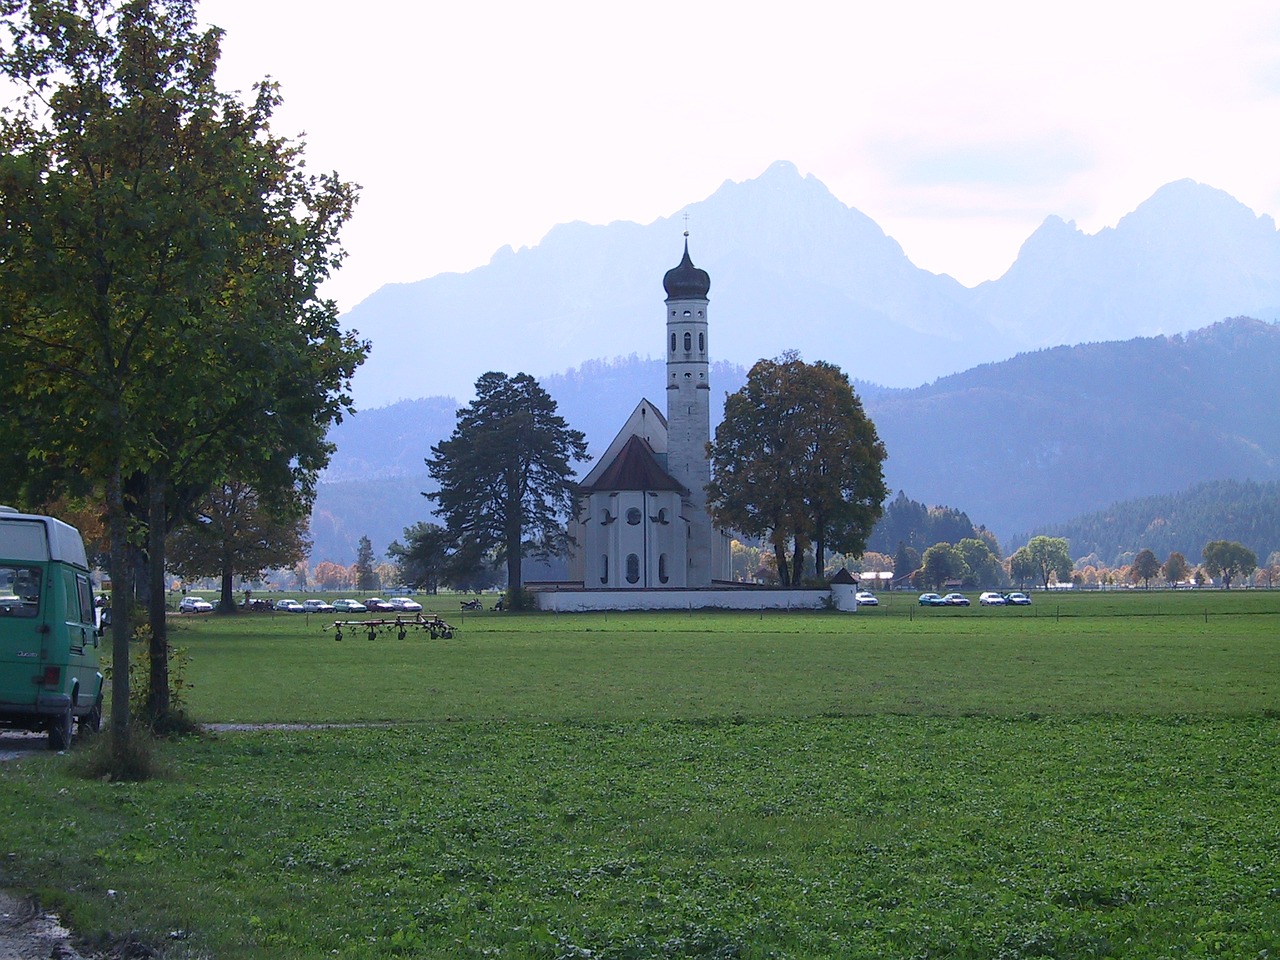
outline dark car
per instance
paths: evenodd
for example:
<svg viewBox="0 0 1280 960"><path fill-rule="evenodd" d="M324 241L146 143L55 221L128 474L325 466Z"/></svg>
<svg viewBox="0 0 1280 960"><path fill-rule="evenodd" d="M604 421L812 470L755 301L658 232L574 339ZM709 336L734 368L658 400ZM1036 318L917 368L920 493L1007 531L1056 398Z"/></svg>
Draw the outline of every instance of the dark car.
<svg viewBox="0 0 1280 960"><path fill-rule="evenodd" d="M388 602L380 598L374 597L364 600L364 605L369 612L394 612L395 608Z"/></svg>

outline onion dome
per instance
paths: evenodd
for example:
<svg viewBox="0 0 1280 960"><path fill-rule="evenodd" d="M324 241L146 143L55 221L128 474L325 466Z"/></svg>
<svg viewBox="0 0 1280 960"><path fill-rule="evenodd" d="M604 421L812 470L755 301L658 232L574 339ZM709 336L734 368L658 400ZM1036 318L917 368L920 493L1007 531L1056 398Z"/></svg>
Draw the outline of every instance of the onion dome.
<svg viewBox="0 0 1280 960"><path fill-rule="evenodd" d="M668 300L706 299L710 284L709 276L706 271L695 267L690 259L686 232L683 258L679 265L666 272L663 283Z"/></svg>

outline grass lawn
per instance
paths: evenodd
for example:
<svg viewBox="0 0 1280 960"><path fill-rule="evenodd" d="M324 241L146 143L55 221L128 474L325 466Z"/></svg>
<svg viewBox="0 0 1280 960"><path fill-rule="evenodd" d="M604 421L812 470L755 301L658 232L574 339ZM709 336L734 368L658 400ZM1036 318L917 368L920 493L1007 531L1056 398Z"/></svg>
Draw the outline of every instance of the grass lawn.
<svg viewBox="0 0 1280 960"><path fill-rule="evenodd" d="M189 652L190 709L208 722L386 722L377 728L229 732L163 746L171 776L140 785L77 781L65 757L36 755L0 767L0 884L41 891L85 935L134 936L174 957L957 957L1280 957L1280 593L1133 593L1042 597L1028 609L917 610L913 594L855 614L457 615L457 598L431 600L459 629L453 640L345 637L338 643L315 615L174 619L174 643Z"/></svg>

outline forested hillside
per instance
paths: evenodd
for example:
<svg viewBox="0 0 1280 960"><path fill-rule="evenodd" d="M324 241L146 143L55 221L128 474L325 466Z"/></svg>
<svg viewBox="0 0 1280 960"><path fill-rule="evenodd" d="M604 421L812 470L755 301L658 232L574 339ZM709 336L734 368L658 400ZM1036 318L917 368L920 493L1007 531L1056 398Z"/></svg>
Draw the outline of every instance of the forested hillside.
<svg viewBox="0 0 1280 960"><path fill-rule="evenodd" d="M1261 563L1280 546L1280 482L1224 481L1203 482L1181 493L1126 500L1068 522L1035 529L1035 533L1067 538L1073 559L1092 556L1108 567L1128 564L1139 550L1150 549L1162 560L1175 550L1194 563L1198 561L1205 543L1215 540L1238 541L1254 552ZM1009 552L1029 540L1029 534L1010 540Z"/></svg>

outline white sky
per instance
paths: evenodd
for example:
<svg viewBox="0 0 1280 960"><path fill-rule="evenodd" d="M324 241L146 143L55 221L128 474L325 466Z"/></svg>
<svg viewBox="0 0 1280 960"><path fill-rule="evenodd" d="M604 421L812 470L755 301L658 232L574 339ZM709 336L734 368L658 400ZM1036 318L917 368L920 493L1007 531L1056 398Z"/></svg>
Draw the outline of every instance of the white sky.
<svg viewBox="0 0 1280 960"><path fill-rule="evenodd" d="M275 125L278 134L306 134L308 165L362 184L361 202L343 237L350 257L327 291L345 311L382 285L482 266L502 245L534 245L558 222L652 221L709 195L725 180L753 179L775 160L789 160L881 225L917 265L972 285L1004 273L1027 237L1049 213L1072 219L1087 233L1112 225L1166 182L1188 177L1225 190L1259 213L1280 214L1280 5L1273 0L1078 0L1070 3L1027 0L830 0L649 0L634 2L540 0L203 0L200 19L226 28L220 85L244 91L266 74L281 82L284 101Z"/></svg>

